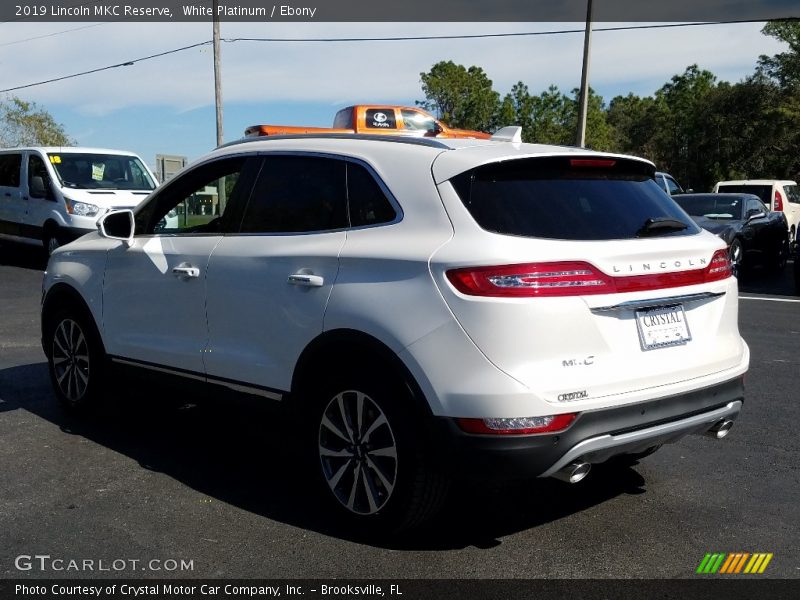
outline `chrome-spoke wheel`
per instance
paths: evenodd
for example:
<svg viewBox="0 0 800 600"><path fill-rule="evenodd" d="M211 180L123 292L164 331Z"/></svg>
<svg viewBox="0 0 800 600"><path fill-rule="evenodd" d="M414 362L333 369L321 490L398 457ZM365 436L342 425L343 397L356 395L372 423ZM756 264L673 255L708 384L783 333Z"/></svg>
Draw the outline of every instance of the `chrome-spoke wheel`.
<svg viewBox="0 0 800 600"><path fill-rule="evenodd" d="M65 318L57 326L53 335L52 354L52 362L56 384L63 396L72 402L77 402L85 395L89 384L90 368L89 350L86 338L79 324L71 319Z"/></svg>
<svg viewBox="0 0 800 600"><path fill-rule="evenodd" d="M398 460L395 436L387 417L378 405L367 395L357 390L348 390L338 394L329 401L322 414L318 436L318 452L327 484L340 503L351 512L363 515L374 514L381 510L389 500L396 485Z"/></svg>

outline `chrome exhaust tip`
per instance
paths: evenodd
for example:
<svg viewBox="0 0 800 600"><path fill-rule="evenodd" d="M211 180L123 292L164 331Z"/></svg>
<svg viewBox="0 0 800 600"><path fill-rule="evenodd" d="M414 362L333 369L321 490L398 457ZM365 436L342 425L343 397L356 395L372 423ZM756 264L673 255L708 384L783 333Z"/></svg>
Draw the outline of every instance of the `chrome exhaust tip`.
<svg viewBox="0 0 800 600"><path fill-rule="evenodd" d="M589 474L592 464L580 461L576 461L567 465L552 475L552 477L571 484L577 483L584 479Z"/></svg>
<svg viewBox="0 0 800 600"><path fill-rule="evenodd" d="M730 419L723 419L712 426L705 434L706 435L714 439L720 440L727 436L733 426L734 421Z"/></svg>

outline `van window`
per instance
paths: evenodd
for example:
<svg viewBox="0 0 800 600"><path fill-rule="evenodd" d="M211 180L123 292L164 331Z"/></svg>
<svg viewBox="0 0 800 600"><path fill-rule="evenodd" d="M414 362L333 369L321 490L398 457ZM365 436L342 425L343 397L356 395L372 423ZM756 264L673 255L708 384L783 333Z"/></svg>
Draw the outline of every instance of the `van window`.
<svg viewBox="0 0 800 600"><path fill-rule="evenodd" d="M701 230L654 181L652 167L638 161L615 159L598 160L593 157L553 157L511 160L478 167L456 177L452 182L463 203L480 227L488 231L515 236L569 240L598 240L629 239L653 235L672 236L697 234ZM654 226L660 219L675 226Z"/></svg>
<svg viewBox="0 0 800 600"><path fill-rule="evenodd" d="M149 191L154 189L155 185L144 166L138 158L134 156L106 154L68 153L49 153L48 157L64 187L76 189L138 190Z"/></svg>
<svg viewBox="0 0 800 600"><path fill-rule="evenodd" d="M798 190L798 186L794 185L785 185L784 188L788 201L794 204L800 204L800 193Z"/></svg>
<svg viewBox="0 0 800 600"><path fill-rule="evenodd" d="M753 194L759 197L762 202L770 208L772 205L772 185L748 184L722 184L718 186L718 193L736 193Z"/></svg>
<svg viewBox="0 0 800 600"><path fill-rule="evenodd" d="M9 187L20 187L20 174L22 159L22 155L18 153L11 153L7 154L0 154L0 186Z"/></svg>
<svg viewBox="0 0 800 600"><path fill-rule="evenodd" d="M28 160L28 180L29 195L32 197L54 199L51 183L51 179L43 159L39 155L31 154ZM35 192L36 188L36 183L33 178L40 178L44 192L38 193Z"/></svg>

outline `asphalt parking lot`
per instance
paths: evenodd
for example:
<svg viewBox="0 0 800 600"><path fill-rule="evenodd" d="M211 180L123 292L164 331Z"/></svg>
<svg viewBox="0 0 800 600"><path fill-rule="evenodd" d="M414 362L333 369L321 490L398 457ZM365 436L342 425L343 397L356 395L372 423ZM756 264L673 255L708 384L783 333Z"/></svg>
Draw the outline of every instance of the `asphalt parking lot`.
<svg viewBox="0 0 800 600"><path fill-rule="evenodd" d="M598 467L583 483L572 486L548 479L510 487L457 486L440 518L409 539L360 540L321 513L290 453L287 435L268 411L255 407L194 406L190 397L164 405L134 393L97 415L80 419L63 414L52 395L39 339L39 306L43 259L36 251L7 244L0 246L0 578L108 576L108 573L18 570L16 556L46 555L67 560L142 561L113 574L130 577L393 578L690 578L707 552L769 552L775 555L763 577L800 578L798 537L800 477L800 297L793 295L790 264L780 277L755 273L741 282L740 328L752 351L745 408L731 434L723 442L695 436L664 448L632 468L610 473ZM191 570L165 570L168 560L191 562Z"/></svg>

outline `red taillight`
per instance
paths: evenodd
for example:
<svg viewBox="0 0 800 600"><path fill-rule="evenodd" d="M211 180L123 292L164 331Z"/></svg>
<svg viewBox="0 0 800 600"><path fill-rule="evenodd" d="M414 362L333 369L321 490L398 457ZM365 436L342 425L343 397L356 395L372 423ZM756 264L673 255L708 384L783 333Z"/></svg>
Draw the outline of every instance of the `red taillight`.
<svg viewBox="0 0 800 600"><path fill-rule="evenodd" d="M777 190L775 190L773 208L774 211L783 211L783 199L781 193Z"/></svg>
<svg viewBox="0 0 800 600"><path fill-rule="evenodd" d="M558 296L610 293L614 292L612 279L585 262L555 262L547 263L512 265L492 267L481 267L451 270L447 272L447 277L458 291L468 295L505 297Z"/></svg>
<svg viewBox="0 0 800 600"><path fill-rule="evenodd" d="M604 159L570 159L570 166L578 168L608 168L612 167L616 164L616 160Z"/></svg>
<svg viewBox="0 0 800 600"><path fill-rule="evenodd" d="M705 276L705 282L711 282L726 279L732 275L732 264L727 250L717 250L714 254L708 267L704 270Z"/></svg>
<svg viewBox="0 0 800 600"><path fill-rule="evenodd" d="M576 418L579 413L568 413L541 417L493 418L457 418L456 421L459 427L465 432L474 434L497 435L523 435L545 433L553 433L562 431L569 427Z"/></svg>
<svg viewBox="0 0 800 600"><path fill-rule="evenodd" d="M488 267L461 268L447 271L446 277L458 291L467 295L493 297L554 297L591 295L653 290L700 284L721 280L731 276L731 264L726 250L717 250L706 268L668 273L613 277L605 274L586 262L561 262L508 265Z"/></svg>

